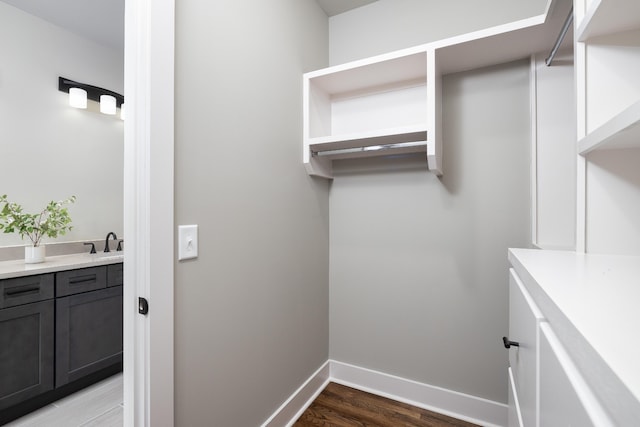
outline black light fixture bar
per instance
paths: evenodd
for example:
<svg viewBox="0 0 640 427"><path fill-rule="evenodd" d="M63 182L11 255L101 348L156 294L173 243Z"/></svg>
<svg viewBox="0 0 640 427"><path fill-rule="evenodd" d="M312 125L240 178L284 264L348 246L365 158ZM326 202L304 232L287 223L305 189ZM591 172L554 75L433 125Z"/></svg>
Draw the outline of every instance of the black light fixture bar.
<svg viewBox="0 0 640 427"><path fill-rule="evenodd" d="M100 103L100 95L110 95L116 98L116 105L119 109L124 102L124 96L115 92L102 88L74 81L63 77L59 77L59 83L58 90L64 92L69 93L70 88L79 88L84 89L87 93L87 98Z"/></svg>

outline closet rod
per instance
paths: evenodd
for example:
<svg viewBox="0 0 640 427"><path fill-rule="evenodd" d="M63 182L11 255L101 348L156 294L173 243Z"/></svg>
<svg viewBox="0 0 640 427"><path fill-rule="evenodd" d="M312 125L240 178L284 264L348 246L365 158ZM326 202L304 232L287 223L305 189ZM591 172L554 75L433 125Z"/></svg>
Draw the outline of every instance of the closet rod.
<svg viewBox="0 0 640 427"><path fill-rule="evenodd" d="M401 143L389 144L385 144L381 145L352 148L339 149L322 151L312 151L312 155L321 157L324 156L329 156L347 154L359 153L373 151L378 151L398 149L405 148L405 149L415 147L426 147L427 143L426 141L418 141L414 142Z"/></svg>
<svg viewBox="0 0 640 427"><path fill-rule="evenodd" d="M566 19L564 23L560 33L555 43L553 48L550 53L548 58L544 59L547 66L550 66L567 32L573 21L573 6L572 6Z"/></svg>

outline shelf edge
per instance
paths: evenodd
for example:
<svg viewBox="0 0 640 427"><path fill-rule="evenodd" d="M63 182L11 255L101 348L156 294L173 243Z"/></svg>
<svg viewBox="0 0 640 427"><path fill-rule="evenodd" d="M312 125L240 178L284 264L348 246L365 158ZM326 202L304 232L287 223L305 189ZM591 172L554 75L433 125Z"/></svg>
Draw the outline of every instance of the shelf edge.
<svg viewBox="0 0 640 427"><path fill-rule="evenodd" d="M640 147L640 117L640 101L637 101L580 140L578 142L578 154L585 155L592 151L612 148L625 148ZM638 136L637 143L628 146L626 145L616 147L615 144L620 141L620 135L626 131L634 127L638 127L637 136Z"/></svg>

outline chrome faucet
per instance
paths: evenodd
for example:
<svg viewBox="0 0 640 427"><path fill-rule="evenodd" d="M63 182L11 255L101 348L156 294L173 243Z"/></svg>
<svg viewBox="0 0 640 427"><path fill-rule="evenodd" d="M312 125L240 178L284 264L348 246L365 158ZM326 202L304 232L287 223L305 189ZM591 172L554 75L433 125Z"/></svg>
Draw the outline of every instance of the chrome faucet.
<svg viewBox="0 0 640 427"><path fill-rule="evenodd" d="M113 236L113 239L117 241L118 239L115 233L113 232L109 232L106 237L105 241L105 245L104 252L110 252L109 241L110 237Z"/></svg>

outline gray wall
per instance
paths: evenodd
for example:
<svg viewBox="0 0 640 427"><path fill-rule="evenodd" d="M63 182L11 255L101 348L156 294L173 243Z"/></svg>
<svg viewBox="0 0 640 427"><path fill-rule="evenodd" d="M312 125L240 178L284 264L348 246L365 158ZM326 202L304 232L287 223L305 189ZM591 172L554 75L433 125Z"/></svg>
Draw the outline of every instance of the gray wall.
<svg viewBox="0 0 640 427"><path fill-rule="evenodd" d="M379 0L366 6L330 18L330 61L332 65L446 38L542 14L548 1L546 0L406 0Z"/></svg>
<svg viewBox="0 0 640 427"><path fill-rule="evenodd" d="M444 143L443 147L444 175L440 180L425 170L425 160L418 158L399 158L391 160L353 160L334 165L335 175L330 194L331 229L330 240L330 357L336 360L500 402L507 400L507 352L502 348L500 337L507 333L508 313L507 247L527 247L530 243L529 183L530 147L529 112L529 63L525 60L445 77L443 91ZM439 10L424 14L418 7L415 12L426 16L422 32L409 25L405 32L396 21L374 18L368 11L373 5L330 20L332 57L343 56L353 59L378 50L380 37L373 37L368 46L358 30L360 26L385 28L395 47L405 47L432 40L429 29ZM362 41L348 53L340 52L349 42L334 35L339 20L341 25L351 24L352 38ZM476 27L481 25L480 17L471 23Z"/></svg>
<svg viewBox="0 0 640 427"><path fill-rule="evenodd" d="M176 2L176 220L178 224L199 223L200 256L197 260L177 263L175 283L175 404L176 426L255 426L266 420L328 357L328 237L329 233L328 182L308 177L302 163L302 73L328 65L328 24L326 16L313 0L239 0L231 2L207 2L188 0Z"/></svg>

